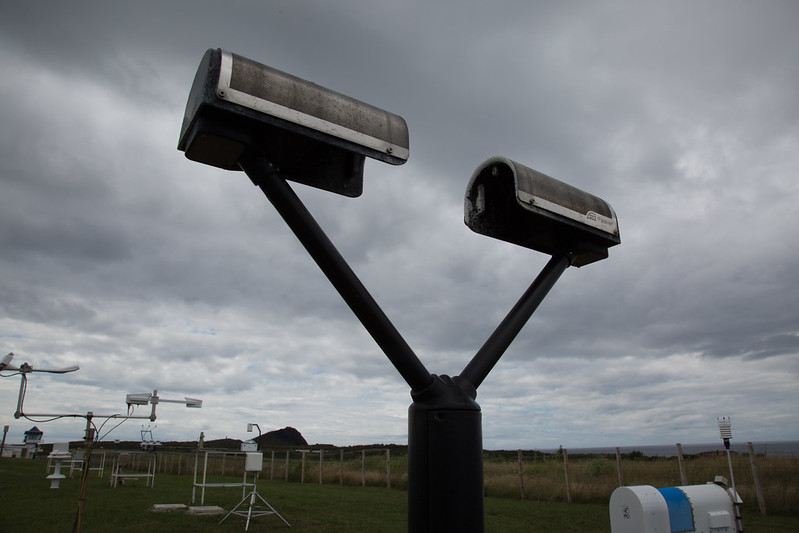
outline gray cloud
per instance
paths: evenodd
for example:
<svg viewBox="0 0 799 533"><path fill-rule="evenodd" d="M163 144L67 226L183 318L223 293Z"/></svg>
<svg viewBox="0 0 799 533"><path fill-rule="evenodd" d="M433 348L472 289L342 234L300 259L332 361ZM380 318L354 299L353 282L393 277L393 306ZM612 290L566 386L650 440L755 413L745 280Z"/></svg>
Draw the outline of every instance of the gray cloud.
<svg viewBox="0 0 799 533"><path fill-rule="evenodd" d="M411 127L411 159L400 168L367 161L363 197L351 200L296 185L295 189L431 372L458 374L547 261L541 254L476 235L463 226L462 201L468 177L489 156L505 155L607 199L618 213L623 240L606 261L566 272L479 391L487 447L534 447L714 440L714 415L729 413L749 440L794 439L799 314L796 187L799 68L793 58L799 12L793 3L684 2L639 6L613 2L456 4L261 3L245 2L24 3L5 10L0 26L0 65L13 74L0 79L0 231L0 348L38 365L81 364L79 374L36 379L65 396L69 410L120 409L123 393L150 390L204 397L205 408L188 416L164 409L161 438L194 438L202 431L241 437L245 423L263 416L265 427L294 425L311 441L351 444L405 439L408 389L260 192L242 173L220 171L188 161L175 148L188 89L205 48L220 46L402 115ZM2 405L15 404L17 381L1 379ZM80 429L61 421L45 432L75 439ZM119 432L136 439L135 426ZM31 390L32 406L45 402Z"/></svg>

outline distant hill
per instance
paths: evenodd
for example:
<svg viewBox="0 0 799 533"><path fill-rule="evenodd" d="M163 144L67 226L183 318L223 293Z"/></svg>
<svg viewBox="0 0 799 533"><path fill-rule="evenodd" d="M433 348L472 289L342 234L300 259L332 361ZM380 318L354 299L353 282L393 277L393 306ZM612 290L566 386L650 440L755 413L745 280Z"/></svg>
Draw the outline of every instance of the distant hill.
<svg viewBox="0 0 799 533"><path fill-rule="evenodd" d="M255 436L251 439L244 439L249 440L257 441L260 448L273 447L298 446L308 446L308 443L298 430L292 427L286 427L281 429L268 432L259 437ZM225 438L223 439L205 440L204 445L206 448L227 449L239 449L242 441L238 439Z"/></svg>
<svg viewBox="0 0 799 533"><path fill-rule="evenodd" d="M258 437L257 433L252 439L244 439L259 441L259 448L276 448L285 447L308 446L307 441L298 430L292 427L286 427L281 429L268 432ZM206 439L203 447L207 449L230 450L237 451L241 449L242 440L225 437L221 439ZM102 441L95 446L99 449L139 450L141 446L141 441L124 441L120 442L108 441ZM183 449L196 450L198 446L198 441L166 441L157 447L161 450L170 450ZM70 443L70 449L78 449L84 446L84 441L75 441ZM53 444L46 444L42 446L44 453L50 453Z"/></svg>
<svg viewBox="0 0 799 533"><path fill-rule="evenodd" d="M308 444L306 440L297 429L290 427L285 427L285 428L269 432L253 439L257 441L261 448L265 447L286 446L284 445L299 446L307 446Z"/></svg>

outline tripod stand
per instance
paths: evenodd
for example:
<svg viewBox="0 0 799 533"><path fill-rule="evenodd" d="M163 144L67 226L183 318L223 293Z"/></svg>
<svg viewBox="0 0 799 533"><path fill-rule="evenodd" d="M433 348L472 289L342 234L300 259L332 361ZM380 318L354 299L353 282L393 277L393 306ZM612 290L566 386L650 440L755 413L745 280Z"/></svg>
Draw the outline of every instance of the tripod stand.
<svg viewBox="0 0 799 533"><path fill-rule="evenodd" d="M247 453L245 464L245 472L253 472L254 475L251 492L242 499L220 522L220 524L233 514L246 518L245 531L247 531L249 526L250 520L254 517L263 516L271 514L275 514L290 528L290 523L275 510L257 491L257 479L258 473L262 468L262 453ZM256 498L262 502L263 506L256 501Z"/></svg>

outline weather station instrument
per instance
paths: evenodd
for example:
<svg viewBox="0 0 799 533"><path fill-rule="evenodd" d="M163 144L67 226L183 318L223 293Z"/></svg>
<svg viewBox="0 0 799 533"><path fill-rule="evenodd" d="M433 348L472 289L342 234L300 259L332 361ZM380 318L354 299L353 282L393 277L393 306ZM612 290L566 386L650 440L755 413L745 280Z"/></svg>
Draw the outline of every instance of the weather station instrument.
<svg viewBox="0 0 799 533"><path fill-rule="evenodd" d="M612 533L650 533L669 532L692 533L743 533L741 513L742 501L735 488L732 466L730 462L731 487L727 488L728 480L722 476L715 476L714 481L699 485L695 485L660 488L648 485L622 486L614 490L610 497L609 508ZM717 417L720 432L729 456L729 441L732 437L730 417Z"/></svg>
<svg viewBox="0 0 799 533"><path fill-rule="evenodd" d="M254 443L242 442L242 450L245 454L244 470L245 474L243 486L250 488L250 492L243 497L220 522L220 524L232 515L245 517L245 531L248 530L252 518L274 514L282 520L290 528L290 524L257 490L257 480L259 472L263 470L263 453L259 451L260 445L261 430L257 423L247 423L247 432L252 432L253 427L258 428L259 438ZM247 474L252 474L253 478L252 483L247 483Z"/></svg>
<svg viewBox="0 0 799 533"><path fill-rule="evenodd" d="M472 231L551 255L549 262L458 376L432 375L377 304L288 183L292 181L350 197L361 195L365 157L399 166L409 158L409 133L404 118L225 50L209 49L202 59L190 91L178 143L188 159L226 170L242 171L260 188L409 386L413 402L409 408L408 529L414 532L483 532L484 526L481 410L476 401L477 389L568 266L581 267L608 257L608 248L620 244L619 227L614 211L606 201L506 158L491 158L480 165L469 180L464 203L464 221Z"/></svg>
<svg viewBox="0 0 799 533"><path fill-rule="evenodd" d="M176 403L183 404L189 408L202 408L202 400L186 397L182 400L172 400L159 397L156 389L153 393L127 394L126 399L128 410L127 414L113 414L107 415L97 414L92 411L85 413L33 413L24 411L24 402L27 389L28 374L36 372L63 374L80 370L77 365L56 369L35 368L26 362L17 367L12 364L13 352L3 357L0 361L0 372L6 371L12 373L1 377L9 377L17 374L21 376L20 389L16 409L14 415L15 419L24 418L38 423L64 418L86 418L86 426L84 435L86 447L84 454L84 461L77 517L73 531L79 533L81 525L92 451L95 442L100 440L126 420L135 419L146 419L152 421L156 421L156 406L160 403ZM152 405L150 413L146 415L132 415L134 406L145 405ZM106 434L101 436L100 432L106 423L111 420L120 420L119 424L110 429ZM94 425L94 419L106 419L105 423L98 428ZM47 420L34 420L34 417L40 419Z"/></svg>

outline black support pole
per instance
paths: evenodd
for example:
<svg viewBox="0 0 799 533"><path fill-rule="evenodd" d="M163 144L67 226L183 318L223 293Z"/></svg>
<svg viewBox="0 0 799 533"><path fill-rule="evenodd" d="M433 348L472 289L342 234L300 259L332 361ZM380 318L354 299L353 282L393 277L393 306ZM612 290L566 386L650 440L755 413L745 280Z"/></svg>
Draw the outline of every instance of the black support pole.
<svg viewBox="0 0 799 533"><path fill-rule="evenodd" d="M262 154L252 151L241 157L239 165L256 185L261 189L333 285L411 388L412 403L409 410L408 455L408 530L412 533L482 533L484 529L483 451L481 410L476 401L476 390L508 347L562 273L570 266L571 255L567 253L555 255L465 368L460 376L431 375L374 300L304 205L275 167Z"/></svg>
<svg viewBox="0 0 799 533"><path fill-rule="evenodd" d="M476 390L510 345L564 271L570 266L571 262L570 254L565 253L552 256L550 260L531 285L464 369L460 375L464 379L473 385Z"/></svg>
<svg viewBox="0 0 799 533"><path fill-rule="evenodd" d="M412 393L414 401L409 410L409 533L482 533L484 529L484 510L482 425L480 408L476 401L476 390L509 346L560 276L570 265L570 254L558 254L552 258L458 377L436 376L430 388Z"/></svg>
<svg viewBox="0 0 799 533"><path fill-rule="evenodd" d="M411 394L415 400L409 409L408 462L408 532L413 533L482 533L484 529L484 508L482 423L480 407L475 401L476 390L458 377L436 376L429 389Z"/></svg>
<svg viewBox="0 0 799 533"><path fill-rule="evenodd" d="M264 193L336 289L408 384L413 391L426 389L432 381L431 375L363 285L307 209L275 167L259 153L247 152L238 162L248 176Z"/></svg>

